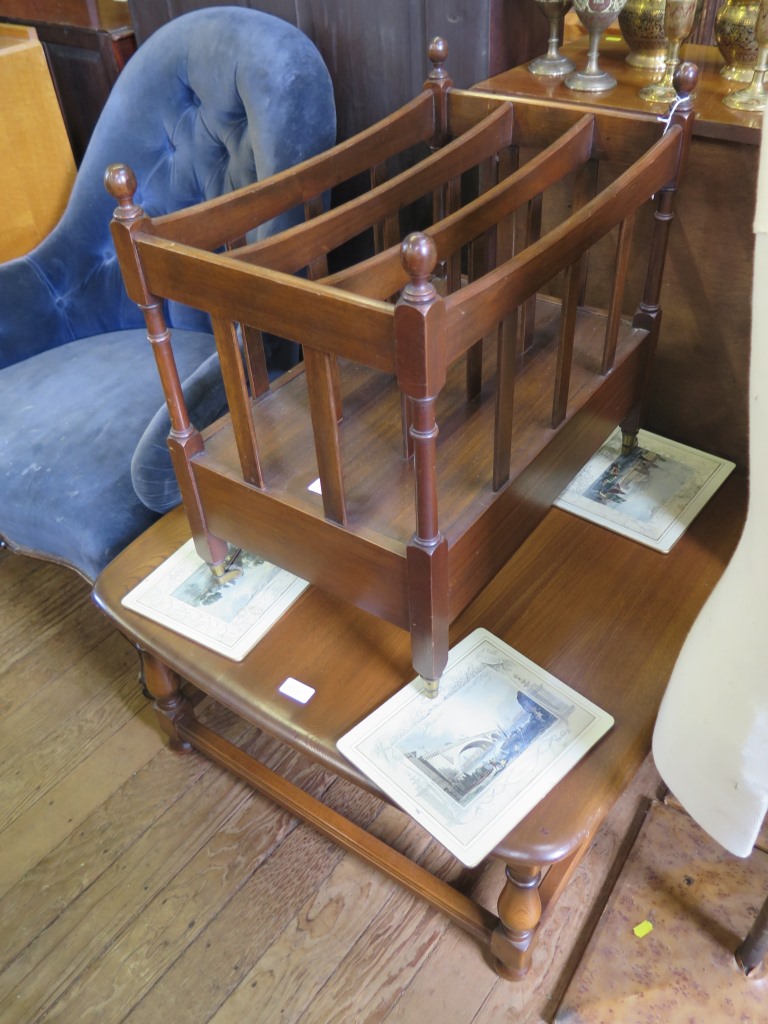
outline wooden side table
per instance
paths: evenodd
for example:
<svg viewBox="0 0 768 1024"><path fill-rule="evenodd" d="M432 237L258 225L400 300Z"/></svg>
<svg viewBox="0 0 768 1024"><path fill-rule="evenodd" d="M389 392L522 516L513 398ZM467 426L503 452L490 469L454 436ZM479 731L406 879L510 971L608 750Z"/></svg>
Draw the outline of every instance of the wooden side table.
<svg viewBox="0 0 768 1024"><path fill-rule="evenodd" d="M718 73L724 61L715 47L688 44L682 47L682 57L699 65L700 77L694 100L697 116L687 172L676 202L676 221L671 230L662 298L663 320L655 364L653 388L646 426L657 433L731 459L744 468L747 463L748 387L753 261L753 221L762 115L731 110L721 103L723 95L744 85L725 81ZM625 62L628 47L621 37L608 33L601 42L600 64L617 79L617 88L587 97L566 88L560 78L548 79L530 74L524 64L478 83L476 89L511 96L530 96L562 102L591 103L600 108L664 114L664 106L647 104L636 95L653 77ZM562 47L579 68L585 65L587 40L582 38Z"/></svg>
<svg viewBox="0 0 768 1024"><path fill-rule="evenodd" d="M658 706L685 635L736 546L747 498L743 479L734 476L723 486L669 554L663 555L555 508L488 587L453 625L451 643L483 626L614 715L615 726L498 846L492 855L505 863L506 879L495 912L425 870L256 761L198 722L180 687L184 679L257 726L336 773L374 792L374 787L338 753L335 741L412 678L409 634L310 586L242 662L230 661L121 606L123 597L190 536L182 508L170 513L124 551L97 579L94 601L141 652L145 678L163 726L177 750L196 748L435 906L479 941L503 976L517 979L529 970L537 930L590 843L604 817L648 755ZM289 675L315 688L315 696L304 706L284 697L277 689Z"/></svg>

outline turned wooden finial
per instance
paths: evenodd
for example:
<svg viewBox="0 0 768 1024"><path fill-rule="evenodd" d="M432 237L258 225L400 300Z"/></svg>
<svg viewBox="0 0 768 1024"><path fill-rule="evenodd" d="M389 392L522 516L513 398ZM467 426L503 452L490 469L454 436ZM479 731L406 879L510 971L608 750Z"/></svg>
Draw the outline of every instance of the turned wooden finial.
<svg viewBox="0 0 768 1024"><path fill-rule="evenodd" d="M682 62L676 68L673 75L673 83L677 96L676 106L678 110L690 110L693 105L692 95L698 82L699 74L699 69L697 65L691 62Z"/></svg>
<svg viewBox="0 0 768 1024"><path fill-rule="evenodd" d="M428 55L429 59L433 65L433 69L429 72L429 80L434 81L438 81L448 78L444 65L448 55L448 46L445 39L438 36L433 39L428 50Z"/></svg>
<svg viewBox="0 0 768 1024"><path fill-rule="evenodd" d="M105 170L104 183L107 191L118 201L118 205L113 214L114 219L124 221L134 220L144 215L144 210L134 202L134 197L137 186L137 182L134 172L125 164L112 164Z"/></svg>
<svg viewBox="0 0 768 1024"><path fill-rule="evenodd" d="M431 276L437 263L437 250L432 238L420 232L413 232L407 236L401 244L401 263L412 280L403 290L403 297L412 303L423 303L431 301L437 294L431 280Z"/></svg>

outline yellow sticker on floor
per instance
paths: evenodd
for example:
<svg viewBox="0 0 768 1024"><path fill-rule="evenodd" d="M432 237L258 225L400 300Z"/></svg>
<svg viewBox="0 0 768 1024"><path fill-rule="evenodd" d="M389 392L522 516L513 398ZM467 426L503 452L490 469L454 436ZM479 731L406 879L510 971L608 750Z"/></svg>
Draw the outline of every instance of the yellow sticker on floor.
<svg viewBox="0 0 768 1024"><path fill-rule="evenodd" d="M633 930L637 938L643 938L653 930L653 925L650 921L646 920L635 926Z"/></svg>

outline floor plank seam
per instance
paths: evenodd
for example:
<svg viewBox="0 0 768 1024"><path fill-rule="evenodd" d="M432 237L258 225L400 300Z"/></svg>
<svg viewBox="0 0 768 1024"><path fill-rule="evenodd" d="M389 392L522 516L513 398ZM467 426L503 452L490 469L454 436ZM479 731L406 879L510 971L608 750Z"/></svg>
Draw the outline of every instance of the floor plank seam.
<svg viewBox="0 0 768 1024"><path fill-rule="evenodd" d="M62 754L66 759L67 766L70 772L78 768L96 751L112 740L115 734L125 725L139 714L141 710L138 696L134 696L122 705L127 717L123 719L115 717L113 730L103 741L92 747L85 744L77 745L75 749L79 750L79 757L73 761L69 760L69 754ZM44 800L61 780L60 776L52 773L44 789L39 782L34 790L7 815L0 818L0 832L11 826L25 814L30 812L39 801ZM63 735L62 730L67 734L73 729L77 732L77 727L80 723L78 714L74 712L65 721L45 735L36 739L36 746L42 757L45 746L50 747L56 738ZM129 692L128 688L133 682L123 674L104 685L115 687L120 691L124 689ZM114 694L103 694L109 700ZM5 773L0 772L0 783Z"/></svg>
<svg viewBox="0 0 768 1024"><path fill-rule="evenodd" d="M546 1020L551 1024L555 1020L563 999L590 942L606 910L613 891L653 803L651 797L643 797L639 800L629 826L621 837L616 851L604 873L602 881L597 891L593 896L591 908L571 943L571 948L545 1007Z"/></svg>
<svg viewBox="0 0 768 1024"><path fill-rule="evenodd" d="M51 1012L56 1002L60 1004L95 966L104 961L107 955L130 931L146 910L159 896L159 891L149 897L126 916L119 928L111 933L100 948L92 955L75 976L68 980L64 987L57 993L55 1003L45 1007L33 1023L40 1024ZM198 845L190 848L189 854L183 862L178 860L174 862L175 871L166 879L166 886L170 885L195 857L203 850L213 834L209 833L205 836L201 835ZM231 821L253 797L252 792L242 792L222 824ZM93 881L77 898L82 898L97 880Z"/></svg>
<svg viewBox="0 0 768 1024"><path fill-rule="evenodd" d="M103 876L131 851L185 795L194 786L209 772L227 774L212 763L201 759L201 772L189 781L188 785L176 791L172 799L165 805L157 818L144 822L145 826L141 831L135 832L129 842L115 849L113 859L103 865L100 871L91 878L87 884L68 900L67 904L38 931L23 948L0 968L0 975L13 963L42 935L51 928L72 905L87 895ZM57 860L57 856L70 840L69 835L38 863ZM29 869L9 893L28 880L38 866L37 864ZM78 825L81 830L85 829L90 818L98 818L99 810ZM166 747L155 755L151 760L168 756L169 752ZM9 894L5 894L0 900L0 908L6 900ZM118 787L117 794L122 787Z"/></svg>

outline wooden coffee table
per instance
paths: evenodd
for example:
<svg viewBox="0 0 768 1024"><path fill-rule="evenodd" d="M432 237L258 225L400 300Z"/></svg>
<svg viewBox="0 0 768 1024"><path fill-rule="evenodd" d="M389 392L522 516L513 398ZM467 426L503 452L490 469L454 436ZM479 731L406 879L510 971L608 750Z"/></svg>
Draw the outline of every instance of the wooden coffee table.
<svg viewBox="0 0 768 1024"><path fill-rule="evenodd" d="M181 750L196 749L219 762L253 786L428 901L477 938L504 977L519 978L529 970L537 930L609 810L648 755L657 708L686 633L731 556L743 522L746 500L745 482L735 476L728 480L669 554L663 555L554 508L501 572L453 625L451 643L483 626L612 714L616 725L498 846L492 855L506 863L506 880L493 913L250 757L198 721L180 686L185 680L259 728L362 787L376 791L336 750L336 740L412 678L409 634L311 586L241 662L230 661L121 606L123 596L190 537L182 509L167 515L123 552L96 581L95 602L140 650L146 683L172 745ZM288 675L307 683L317 691L306 705L295 703L277 691Z"/></svg>

